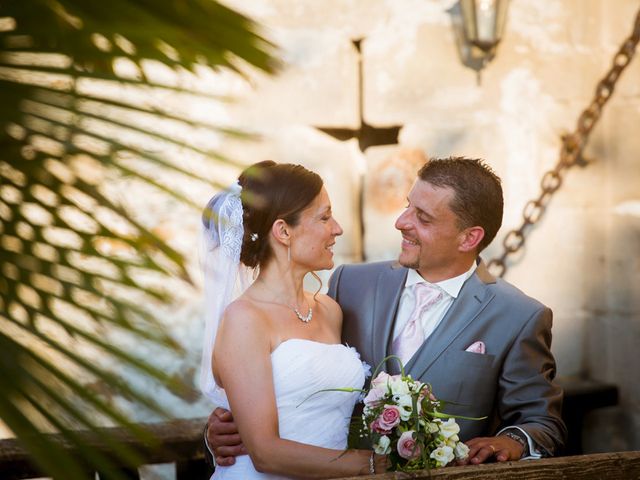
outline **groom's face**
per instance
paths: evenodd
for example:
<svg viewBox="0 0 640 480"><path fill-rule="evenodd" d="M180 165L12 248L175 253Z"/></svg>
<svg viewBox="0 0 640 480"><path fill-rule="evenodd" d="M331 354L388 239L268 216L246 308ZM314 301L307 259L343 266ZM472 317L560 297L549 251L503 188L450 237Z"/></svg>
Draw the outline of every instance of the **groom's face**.
<svg viewBox="0 0 640 480"><path fill-rule="evenodd" d="M463 235L458 225L457 218L449 206L454 196L454 192L451 188L434 186L425 181L418 179L407 196L407 205L404 211L397 220L395 226L402 234L402 250L398 262L405 267L417 269L426 280L434 282L440 281L457 275L461 265L468 261L459 249Z"/></svg>

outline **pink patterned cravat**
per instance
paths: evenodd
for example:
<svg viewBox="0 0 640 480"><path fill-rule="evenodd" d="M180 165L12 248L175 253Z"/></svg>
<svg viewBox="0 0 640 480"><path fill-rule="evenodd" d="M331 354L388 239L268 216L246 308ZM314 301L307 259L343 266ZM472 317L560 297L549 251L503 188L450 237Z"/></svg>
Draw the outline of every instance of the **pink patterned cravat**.
<svg viewBox="0 0 640 480"><path fill-rule="evenodd" d="M414 285L415 307L408 321L403 328L392 344L392 353L400 358L405 365L425 340L423 330L420 324L420 317L443 297L443 292L439 288L429 284L421 282Z"/></svg>

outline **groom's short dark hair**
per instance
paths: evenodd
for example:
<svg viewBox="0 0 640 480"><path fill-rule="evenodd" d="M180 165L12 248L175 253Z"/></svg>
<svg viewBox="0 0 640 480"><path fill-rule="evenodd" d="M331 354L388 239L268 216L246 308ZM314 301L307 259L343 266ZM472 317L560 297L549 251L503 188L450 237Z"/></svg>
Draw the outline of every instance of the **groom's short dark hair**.
<svg viewBox="0 0 640 480"><path fill-rule="evenodd" d="M503 195L500 179L490 167L480 159L472 159L461 157L451 157L443 159L431 159L418 171L418 177L436 187L450 187L454 192L454 196L449 206L458 219L458 226L462 229L478 225L484 229L485 235L478 247L478 252L482 251L495 237L502 223L503 211Z"/></svg>

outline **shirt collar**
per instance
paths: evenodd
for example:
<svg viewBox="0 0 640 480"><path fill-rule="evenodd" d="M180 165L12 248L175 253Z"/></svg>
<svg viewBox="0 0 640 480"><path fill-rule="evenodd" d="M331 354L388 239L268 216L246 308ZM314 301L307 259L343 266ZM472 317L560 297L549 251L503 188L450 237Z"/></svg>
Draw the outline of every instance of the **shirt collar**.
<svg viewBox="0 0 640 480"><path fill-rule="evenodd" d="M464 283L475 271L478 265L474 261L468 271L458 276L438 282L433 284L444 291L453 298L457 298L458 295ZM425 280L422 277L415 269L410 269L405 283L405 288L410 287L418 283L430 283Z"/></svg>

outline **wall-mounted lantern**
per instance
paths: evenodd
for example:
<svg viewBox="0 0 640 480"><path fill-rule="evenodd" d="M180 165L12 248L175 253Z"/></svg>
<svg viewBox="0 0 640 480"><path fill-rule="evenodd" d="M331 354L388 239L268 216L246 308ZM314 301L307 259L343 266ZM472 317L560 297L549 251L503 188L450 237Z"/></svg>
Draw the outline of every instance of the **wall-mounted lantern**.
<svg viewBox="0 0 640 480"><path fill-rule="evenodd" d="M509 0L459 0L458 5L451 10L460 54L465 65L479 72L495 56L496 48L502 37L506 20L506 16Z"/></svg>

